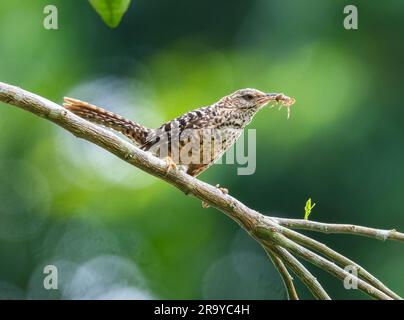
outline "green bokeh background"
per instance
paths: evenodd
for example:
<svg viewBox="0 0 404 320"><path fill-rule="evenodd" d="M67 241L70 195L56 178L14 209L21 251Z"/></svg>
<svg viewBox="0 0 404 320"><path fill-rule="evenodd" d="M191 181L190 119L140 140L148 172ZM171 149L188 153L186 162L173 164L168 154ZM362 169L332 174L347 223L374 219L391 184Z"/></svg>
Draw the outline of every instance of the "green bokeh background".
<svg viewBox="0 0 404 320"><path fill-rule="evenodd" d="M375 227L404 229L403 199L404 175L403 77L404 65L404 3L399 0L385 2L268 0L242 1L133 0L118 29L109 29L86 1L53 1L59 12L59 30L45 30L42 26L46 1L9 0L0 2L0 81L17 85L60 103L64 96L71 96L104 106L152 127L194 108L212 103L222 96L242 87L255 87L265 91L282 92L297 98L290 120L286 120L286 112L266 109L260 112L249 127L257 130L257 167L254 175L237 176L237 165L216 165L199 177L204 181L225 186L241 201L265 214L297 218L304 217L304 203L310 196L316 204L310 219L328 222L351 223ZM200 202L183 194L167 184L128 165L100 149L35 116L0 103L0 298L62 299L95 298L196 298L285 299L286 295L278 275L260 247L225 216L212 208L202 210ZM360 263L400 294L404 295L402 272L404 264L403 247L398 243L338 235L314 236ZM366 297L353 290L345 290L341 283L322 272L310 267L334 299L360 299ZM355 3L359 11L359 29L351 32L343 28L343 7ZM45 290L42 285L44 265L55 264L59 271L59 290ZM302 286L298 285L302 298L312 298Z"/></svg>

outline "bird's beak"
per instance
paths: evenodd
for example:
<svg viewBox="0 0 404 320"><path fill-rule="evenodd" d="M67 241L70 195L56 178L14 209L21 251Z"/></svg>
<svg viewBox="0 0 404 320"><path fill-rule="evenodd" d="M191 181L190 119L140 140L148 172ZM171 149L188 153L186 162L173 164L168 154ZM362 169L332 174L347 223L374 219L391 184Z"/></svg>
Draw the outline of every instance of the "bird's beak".
<svg viewBox="0 0 404 320"><path fill-rule="evenodd" d="M264 96L258 99L258 103L261 105L265 105L271 101L279 101L279 98L283 95L279 93L268 93Z"/></svg>
<svg viewBox="0 0 404 320"><path fill-rule="evenodd" d="M282 98L283 94L279 93L267 93L266 96L267 99L269 99L268 101L274 100L278 101L281 96Z"/></svg>

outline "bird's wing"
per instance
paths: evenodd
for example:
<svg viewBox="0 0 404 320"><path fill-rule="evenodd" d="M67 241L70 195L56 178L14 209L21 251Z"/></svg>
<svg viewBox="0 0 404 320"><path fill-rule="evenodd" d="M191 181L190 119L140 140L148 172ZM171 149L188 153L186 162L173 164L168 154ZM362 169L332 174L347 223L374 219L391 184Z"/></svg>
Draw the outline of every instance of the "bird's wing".
<svg viewBox="0 0 404 320"><path fill-rule="evenodd" d="M210 105L209 107L204 107L185 113L185 114L165 123L148 135L147 140L141 148L145 150L149 150L153 147L156 147L156 143L160 147L165 147L166 144L170 145L179 141L181 136L184 132L190 130L188 134L191 134L191 130L205 129L209 127L212 120L211 116L212 114Z"/></svg>

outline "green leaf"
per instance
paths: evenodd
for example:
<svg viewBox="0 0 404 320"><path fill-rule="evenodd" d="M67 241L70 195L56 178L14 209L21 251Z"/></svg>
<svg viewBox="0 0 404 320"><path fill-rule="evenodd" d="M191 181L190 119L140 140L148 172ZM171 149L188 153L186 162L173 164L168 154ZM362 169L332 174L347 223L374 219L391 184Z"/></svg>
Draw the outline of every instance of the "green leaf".
<svg viewBox="0 0 404 320"><path fill-rule="evenodd" d="M123 16L127 10L130 4L131 0L89 0L90 3L103 20L109 27L114 28L118 26Z"/></svg>
<svg viewBox="0 0 404 320"><path fill-rule="evenodd" d="M310 214L312 209L313 209L316 204L317 203L313 203L313 204L312 206L312 202L311 198L309 198L306 203L305 207L304 208L305 212L304 219L307 220L308 220Z"/></svg>

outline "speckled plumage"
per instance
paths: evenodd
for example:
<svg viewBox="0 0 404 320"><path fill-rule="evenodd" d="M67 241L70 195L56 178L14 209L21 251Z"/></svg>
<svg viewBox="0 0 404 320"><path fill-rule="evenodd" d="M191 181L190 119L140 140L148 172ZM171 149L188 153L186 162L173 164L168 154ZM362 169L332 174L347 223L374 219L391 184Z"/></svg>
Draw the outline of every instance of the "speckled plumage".
<svg viewBox="0 0 404 320"><path fill-rule="evenodd" d="M157 156L164 157L168 156L173 158L174 162L189 174L193 176L197 176L204 171L217 160L233 145L240 136L244 128L249 124L256 113L270 101L285 101L291 98L278 94L267 94L255 89L241 89L221 99L217 102L209 106L196 109L165 123L156 129L147 128L123 117L87 103L71 98L65 98L65 108L86 119L113 129L125 135L144 150L151 152ZM191 147L198 147L201 152L196 157L186 161L184 157L173 157L173 146L178 147L179 153L183 151L187 141L192 141ZM201 146L203 141L208 141L210 145ZM166 146L168 154L162 151ZM189 138L183 140L183 136Z"/></svg>

